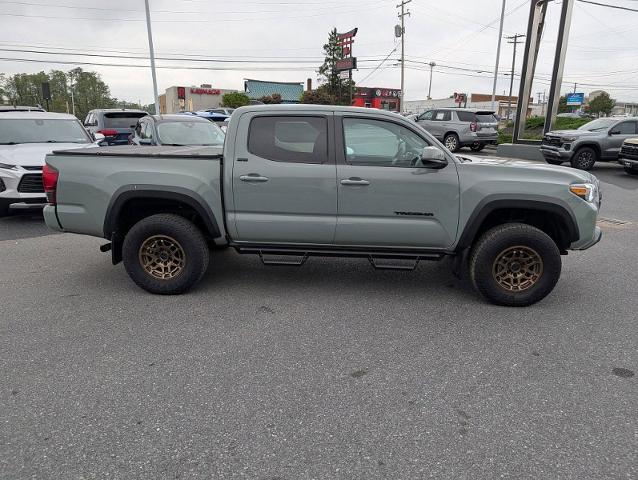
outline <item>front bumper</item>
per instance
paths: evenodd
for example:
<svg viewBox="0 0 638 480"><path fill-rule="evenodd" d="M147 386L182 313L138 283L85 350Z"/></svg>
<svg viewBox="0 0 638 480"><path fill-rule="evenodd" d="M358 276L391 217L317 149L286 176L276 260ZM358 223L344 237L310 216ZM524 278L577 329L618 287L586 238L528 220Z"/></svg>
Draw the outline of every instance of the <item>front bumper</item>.
<svg viewBox="0 0 638 480"><path fill-rule="evenodd" d="M619 157L618 162L626 168L633 170L637 170L638 172L638 158L630 157L628 157L620 153Z"/></svg>
<svg viewBox="0 0 638 480"><path fill-rule="evenodd" d="M540 150L542 154L545 159L554 160L561 160L566 161L570 160L573 154L573 149L567 150L562 147L553 146L549 145L541 145Z"/></svg>
<svg viewBox="0 0 638 480"><path fill-rule="evenodd" d="M594 229L594 233L591 239L589 239L585 242L579 242L578 248L572 248L572 250L585 250L599 243L602 238L602 230L597 225Z"/></svg>
<svg viewBox="0 0 638 480"><path fill-rule="evenodd" d="M41 171L27 170L20 167L16 169L0 169L0 207L6 207L10 210L40 209L48 202L43 191L28 191L31 190L40 190L34 187L33 182L27 183L23 183L23 187L20 187L21 180L26 176L33 177L37 175L41 175Z"/></svg>

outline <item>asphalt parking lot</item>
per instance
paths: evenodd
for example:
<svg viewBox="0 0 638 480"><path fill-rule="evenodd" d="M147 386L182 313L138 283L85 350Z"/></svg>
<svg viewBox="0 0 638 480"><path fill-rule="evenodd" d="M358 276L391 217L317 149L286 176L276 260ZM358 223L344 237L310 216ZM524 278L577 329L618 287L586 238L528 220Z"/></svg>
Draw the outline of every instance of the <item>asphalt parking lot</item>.
<svg viewBox="0 0 638 480"><path fill-rule="evenodd" d="M414 272L374 271L365 260L310 259L303 268L262 266L257 257L239 255L230 250L214 253L207 277L194 292L178 297L151 296L134 286L121 265L112 267L109 255L99 253L100 239L48 232L39 215L21 215L0 220L0 367L3 374L0 404L0 477L8 479L175 479L179 478L322 479L510 478L585 479L638 478L638 340L637 301L638 178L627 176L617 164L595 167L603 187L603 241L590 250L563 257L563 275L554 292L542 302L526 309L501 308L484 303L465 283L452 276L446 263L424 263Z"/></svg>

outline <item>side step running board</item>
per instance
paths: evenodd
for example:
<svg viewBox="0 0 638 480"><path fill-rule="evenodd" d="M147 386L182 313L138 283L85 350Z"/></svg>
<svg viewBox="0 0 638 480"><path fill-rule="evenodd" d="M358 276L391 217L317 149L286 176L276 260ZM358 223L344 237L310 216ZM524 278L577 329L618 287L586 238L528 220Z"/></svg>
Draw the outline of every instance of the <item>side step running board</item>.
<svg viewBox="0 0 638 480"><path fill-rule="evenodd" d="M369 256L368 259L370 263L375 270L399 270L412 271L416 269L420 260L419 256L412 259L404 259L411 262L411 263L400 264L396 263L380 263L379 260L389 260L386 258L376 258L372 256Z"/></svg>
<svg viewBox="0 0 638 480"><path fill-rule="evenodd" d="M309 255L306 252L302 255L280 255L265 253L260 250L259 252L259 256L261 260L264 265L275 266L302 266L306 261ZM292 257L289 259L280 259L283 257Z"/></svg>

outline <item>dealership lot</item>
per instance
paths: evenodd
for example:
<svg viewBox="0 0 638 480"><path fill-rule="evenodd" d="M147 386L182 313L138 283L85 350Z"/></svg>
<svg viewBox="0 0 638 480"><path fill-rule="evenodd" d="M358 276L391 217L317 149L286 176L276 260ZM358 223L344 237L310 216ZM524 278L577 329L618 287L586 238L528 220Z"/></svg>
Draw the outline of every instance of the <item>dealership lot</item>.
<svg viewBox="0 0 638 480"><path fill-rule="evenodd" d="M638 179L626 175L620 166L601 164L593 168L603 187L603 241L589 251L563 257L563 275L554 292L542 302L526 309L499 308L480 300L466 283L450 275L448 265L423 262L415 272L374 271L365 261L311 258L303 268L262 266L257 257L238 255L232 251L214 252L206 279L191 293L177 297L152 296L134 286L121 265L113 268L108 255L98 253L99 239L49 232L38 215L0 218L2 269L0 280L0 367L4 374L0 414L0 470L3 478L220 478L290 479L317 478L635 478L638 474L638 375L638 352L636 241L638 237Z"/></svg>

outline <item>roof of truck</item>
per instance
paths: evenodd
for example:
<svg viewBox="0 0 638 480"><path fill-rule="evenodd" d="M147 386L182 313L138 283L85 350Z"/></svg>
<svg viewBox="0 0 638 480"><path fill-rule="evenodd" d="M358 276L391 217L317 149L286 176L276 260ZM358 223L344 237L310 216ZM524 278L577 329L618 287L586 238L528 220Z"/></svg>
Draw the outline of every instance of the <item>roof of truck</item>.
<svg viewBox="0 0 638 480"><path fill-rule="evenodd" d="M77 120L77 118L71 114L36 111L2 111L0 114L0 119L9 119L16 120L20 119L25 120L35 120L39 119L44 120Z"/></svg>
<svg viewBox="0 0 638 480"><path fill-rule="evenodd" d="M300 104L268 104L266 105L254 105L244 106L236 109L233 115L239 115L245 112L258 112L262 111L269 112L293 113L302 111L321 112L333 112L356 113L382 115L392 118L406 118L397 113L386 110L371 108L332 105Z"/></svg>

